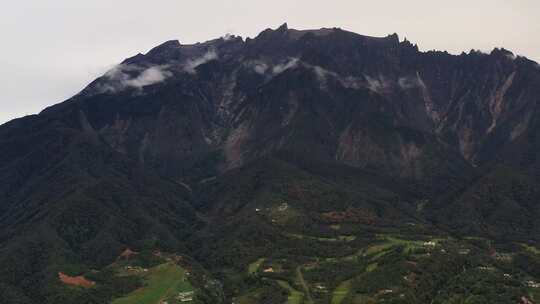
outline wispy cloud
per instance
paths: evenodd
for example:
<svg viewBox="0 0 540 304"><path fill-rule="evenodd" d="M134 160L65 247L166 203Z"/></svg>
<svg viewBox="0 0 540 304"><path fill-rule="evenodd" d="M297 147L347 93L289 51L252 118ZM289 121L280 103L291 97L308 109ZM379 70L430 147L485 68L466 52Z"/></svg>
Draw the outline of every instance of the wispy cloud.
<svg viewBox="0 0 540 304"><path fill-rule="evenodd" d="M303 63L303 67L304 66L311 69L317 78L318 82L319 82L322 89L326 89L327 87L328 82L328 78L334 78L340 81L341 77L336 72L330 71L320 66L313 65L305 63Z"/></svg>
<svg viewBox="0 0 540 304"><path fill-rule="evenodd" d="M196 68L201 65L210 61L218 58L218 54L217 53L214 49L211 49L201 56L197 58L187 60L185 64L184 65L183 70L191 74L195 74L196 72Z"/></svg>
<svg viewBox="0 0 540 304"><path fill-rule="evenodd" d="M324 82L326 82L326 79L328 75L330 75L334 76L337 74L333 72L331 72L319 66L313 66L313 70L319 81Z"/></svg>
<svg viewBox="0 0 540 304"><path fill-rule="evenodd" d="M424 85L420 78L418 76L414 77L410 76L403 76L405 77L400 77L398 80L398 84L400 88L406 90L421 87L425 86Z"/></svg>
<svg viewBox="0 0 540 304"><path fill-rule="evenodd" d="M255 72L258 74L263 75L268 71L269 67L270 66L266 63L262 61L258 60L248 60L243 63L244 66L250 68Z"/></svg>
<svg viewBox="0 0 540 304"><path fill-rule="evenodd" d="M297 58L289 58L283 62L276 65L272 65L272 63L267 63L261 60L248 60L242 63L244 66L251 69L258 74L270 76L274 76L292 68L296 68L300 64L300 60Z"/></svg>
<svg viewBox="0 0 540 304"><path fill-rule="evenodd" d="M105 82L99 83L96 87L99 93L106 93L104 92L114 93L129 88L141 89L146 86L156 84L164 81L173 75L170 71L167 70L168 66L164 65L148 67L149 68L141 67L136 65L120 64L108 71L104 76Z"/></svg>
<svg viewBox="0 0 540 304"><path fill-rule="evenodd" d="M294 68L298 65L299 61L299 59L297 58L289 58L285 63L279 64L274 66L272 70L273 74L279 74L289 69Z"/></svg>
<svg viewBox="0 0 540 304"><path fill-rule="evenodd" d="M365 82L364 80L356 77L350 76L346 77L341 77L339 78L340 82L344 87L352 89L359 89L364 88L366 87Z"/></svg>
<svg viewBox="0 0 540 304"><path fill-rule="evenodd" d="M364 76L367 82L367 86L371 91L379 93L385 89L391 86L391 84L381 75L377 78L373 78L369 76L365 75Z"/></svg>
<svg viewBox="0 0 540 304"><path fill-rule="evenodd" d="M166 70L166 66L153 66L143 71L140 75L135 78L127 80L125 85L137 88L142 88L142 87L162 82L173 75L170 71Z"/></svg>
<svg viewBox="0 0 540 304"><path fill-rule="evenodd" d="M236 36L230 33L226 33L225 35L221 37L222 39L226 41L230 40Z"/></svg>
<svg viewBox="0 0 540 304"><path fill-rule="evenodd" d="M315 75L320 84L322 89L326 89L330 79L333 79L341 84L343 87L357 90L360 89L367 89L373 92L380 93L387 93L394 89L398 89L407 90L415 88L424 88L425 86L419 74L408 76L404 76L400 77L396 80L389 79L382 75L375 76L367 75L360 77L342 75L334 71L326 69L322 67L304 62L297 58L290 58L276 65L258 60L248 60L243 63L244 66L249 68L259 74L271 77L281 73L292 68L302 67L311 70Z"/></svg>

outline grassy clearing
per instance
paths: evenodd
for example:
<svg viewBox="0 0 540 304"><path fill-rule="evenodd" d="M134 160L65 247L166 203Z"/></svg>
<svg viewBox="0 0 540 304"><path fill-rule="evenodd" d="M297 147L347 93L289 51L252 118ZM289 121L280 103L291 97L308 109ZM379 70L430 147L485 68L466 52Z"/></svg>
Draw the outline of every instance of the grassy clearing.
<svg viewBox="0 0 540 304"><path fill-rule="evenodd" d="M124 297L117 299L111 303L116 304L159 304L161 300L172 298L180 292L184 292L193 291L193 288L186 278L185 270L179 266L173 263L165 263L152 268L143 275L146 280L146 286L136 290Z"/></svg>
<svg viewBox="0 0 540 304"><path fill-rule="evenodd" d="M385 243L381 244L375 245L369 247L366 251L366 255L376 255L382 253L391 248L391 247L395 245L391 243Z"/></svg>
<svg viewBox="0 0 540 304"><path fill-rule="evenodd" d="M255 304L258 302L257 297L261 291L261 289L256 289L248 293L233 299L233 303L242 304Z"/></svg>
<svg viewBox="0 0 540 304"><path fill-rule="evenodd" d="M375 255L375 257L379 257L383 255L383 252L393 247L399 246L403 246L405 254L410 254L418 249L425 248L424 243L427 241L421 240L408 240L399 238L394 236L384 235L379 235L378 238L384 241L384 243L376 245L369 247L365 254L370 255ZM438 244L446 239L436 238L429 240Z"/></svg>
<svg viewBox="0 0 540 304"><path fill-rule="evenodd" d="M371 257L372 262L373 261L377 260L390 252L392 251L389 250L384 250L386 251L382 251L375 254Z"/></svg>
<svg viewBox="0 0 540 304"><path fill-rule="evenodd" d="M266 215L268 219L273 223L279 225L288 225L295 222L299 218L303 217L304 213L295 209L287 204L277 204L271 207L269 211ZM287 206L285 209L283 205Z"/></svg>
<svg viewBox="0 0 540 304"><path fill-rule="evenodd" d="M361 256L370 256L371 260L376 260L389 252L390 249L397 246L403 246L405 253L409 254L420 248L425 248L423 240L407 240L403 239L393 236L383 235L379 235L377 239L381 240L377 243L364 249L360 250L354 254L345 257L325 258L324 261L329 262L348 261L352 261L356 260ZM430 240L438 243L443 241L446 239L434 239Z"/></svg>
<svg viewBox="0 0 540 304"><path fill-rule="evenodd" d="M343 282L337 286L332 295L332 297L331 304L341 304L345 298L346 298L350 291L351 287L351 281L349 280Z"/></svg>
<svg viewBox="0 0 540 304"><path fill-rule="evenodd" d="M378 266L378 263L373 263L369 264L366 268L366 272L371 272L375 270Z"/></svg>
<svg viewBox="0 0 540 304"><path fill-rule="evenodd" d="M524 244L521 244L522 247L527 251L534 254L539 255L540 255L540 250L538 248Z"/></svg>
<svg viewBox="0 0 540 304"><path fill-rule="evenodd" d="M358 259L364 252L363 250L360 250L355 253L351 255L342 257L336 257L324 258L324 260L322 261L328 262L332 262L349 261L353 261Z"/></svg>
<svg viewBox="0 0 540 304"><path fill-rule="evenodd" d="M248 273L251 275L256 273L260 267L261 265L265 260L265 258L259 258L258 260L252 263L248 266Z"/></svg>
<svg viewBox="0 0 540 304"><path fill-rule="evenodd" d="M305 280L303 276L301 267L300 266L296 268L296 271L297 279L301 286L303 287L306 298L305 304L312 304L313 302L313 300L310 293L309 287Z"/></svg>
<svg viewBox="0 0 540 304"><path fill-rule="evenodd" d="M320 241L325 242L350 242L355 240L357 236L345 235L339 236L335 238L316 237L298 234L287 233L286 236L297 239L308 239Z"/></svg>
<svg viewBox="0 0 540 304"><path fill-rule="evenodd" d="M423 248L424 241L408 240L406 240L388 236L384 238L393 246L397 246L400 245L405 247L404 250L406 253L410 253L414 251L415 249L419 248Z"/></svg>
<svg viewBox="0 0 540 304"><path fill-rule="evenodd" d="M304 294L298 291L291 286L288 282L280 280L277 280L278 284L285 289L289 290L288 302L286 303L291 304L301 304L304 297Z"/></svg>

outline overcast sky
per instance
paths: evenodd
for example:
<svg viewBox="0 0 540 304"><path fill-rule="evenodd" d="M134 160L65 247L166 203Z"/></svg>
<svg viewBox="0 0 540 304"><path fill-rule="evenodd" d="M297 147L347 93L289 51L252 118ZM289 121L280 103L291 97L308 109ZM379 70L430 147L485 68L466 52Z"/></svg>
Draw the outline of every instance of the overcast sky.
<svg viewBox="0 0 540 304"><path fill-rule="evenodd" d="M212 39L230 33L250 38L268 27L274 28L286 21L290 28L304 29L326 27L339 27L365 35L384 36L395 32L418 44L421 50L437 49L457 53L474 49L488 51L495 47L503 47L540 62L540 0L457 0L449 1L427 0L380 0L374 1L352 0L348 1L290 0L259 1L255 0L216 0L212 1L158 0L149 1L129 0L25 0L9 1L5 0L0 11L0 64L2 68L0 76L0 123L21 116L38 112L46 106L63 101L75 94L92 80L125 58L149 49L167 40L178 39L182 44Z"/></svg>

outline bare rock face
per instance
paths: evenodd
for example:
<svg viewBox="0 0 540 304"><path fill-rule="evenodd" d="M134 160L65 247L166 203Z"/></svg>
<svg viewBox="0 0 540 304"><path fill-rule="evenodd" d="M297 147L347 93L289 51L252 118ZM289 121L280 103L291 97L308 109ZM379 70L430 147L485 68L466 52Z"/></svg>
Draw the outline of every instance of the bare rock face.
<svg viewBox="0 0 540 304"><path fill-rule="evenodd" d="M0 127L0 178L10 181L0 186L0 196L5 198L1 210L10 210L35 189L28 185L43 182L43 174L62 164L75 176L80 177L79 170L88 176L99 176L113 159L121 159L121 173L107 174L129 176L143 172L166 178L180 185L199 182L276 154L288 154L323 162L376 171L386 176L415 181L442 192L451 184L457 187L462 177L470 177L474 169L497 164L506 164L536 174L538 149L538 101L540 97L540 67L535 63L501 48L487 54L475 51L457 56L435 51L423 52L406 40L400 42L396 34L381 38L367 37L336 28L313 30L293 30L284 25L275 30L267 29L253 39L230 36L190 45L170 40L148 52L129 58L90 84L73 98L45 110L38 115L10 122Z"/></svg>
<svg viewBox="0 0 540 304"><path fill-rule="evenodd" d="M203 230L203 238L213 231L223 233L252 226L237 224L254 219L243 208L260 208L249 199L280 190L304 206L292 206L306 211L294 219L300 224L311 225L310 218L351 218L369 225L388 225L401 222L435 223L453 232L540 240L540 185L540 131L538 103L540 99L540 65L501 48L486 54L475 51L457 56L438 51L420 52L418 47L394 34L383 38L367 37L336 28L313 30L290 30L286 24L275 30L267 29L253 39L230 36L188 46L171 40L147 52L127 59L88 85L79 94L34 116L17 119L0 127L0 277L25 292L34 290L35 280L47 280L41 275L49 256L34 256L36 246L52 257L74 257L97 266L112 262L124 248L144 248L148 243L182 253L199 246L193 235ZM30 255L23 267L9 268L20 262L11 258ZM356 190L362 194L349 201L343 199ZM246 239L253 239L251 231L245 230ZM306 192L295 183L302 179Z"/></svg>
<svg viewBox="0 0 540 304"><path fill-rule="evenodd" d="M88 121L82 128L94 127L102 141L113 149L178 180L184 179L200 162L222 172L281 150L309 154L320 159L345 163L352 166L379 168L392 175L406 177L421 177L425 175L426 148L439 151L429 156L440 160L461 155L461 161L475 167L495 158L500 149L488 149L496 141L499 148L508 147L527 132L534 120L539 90L539 70L536 64L502 49L496 49L490 54L475 52L454 56L444 52L419 52L417 47L406 40L400 43L397 34L382 38L367 37L335 28L329 29L297 31L284 25L275 30L264 30L257 38L244 40L233 36L191 45L183 45L176 41L165 42L145 55L140 54L127 60L95 81L71 100L47 110L41 115L49 115L60 110L79 109L85 113Z"/></svg>

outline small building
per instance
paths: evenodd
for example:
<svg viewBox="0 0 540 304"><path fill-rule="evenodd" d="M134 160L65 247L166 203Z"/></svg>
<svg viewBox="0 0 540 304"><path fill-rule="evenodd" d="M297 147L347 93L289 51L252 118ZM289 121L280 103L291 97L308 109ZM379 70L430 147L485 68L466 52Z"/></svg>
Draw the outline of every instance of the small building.
<svg viewBox="0 0 540 304"><path fill-rule="evenodd" d="M512 259L512 254L508 253L501 253L497 252L494 256L494 258L500 261L506 262L510 262Z"/></svg>
<svg viewBox="0 0 540 304"><path fill-rule="evenodd" d="M540 283L535 282L535 281L530 280L525 282L527 287L534 288L540 288Z"/></svg>
<svg viewBox="0 0 540 304"><path fill-rule="evenodd" d="M468 255L470 253L470 249L466 248L462 248L464 249L461 249L457 252L461 255Z"/></svg>
<svg viewBox="0 0 540 304"><path fill-rule="evenodd" d="M326 286L324 284L320 283L316 283L315 286L316 291L323 293L324 293L328 292L328 290Z"/></svg>
<svg viewBox="0 0 540 304"><path fill-rule="evenodd" d="M193 301L194 293L194 291L189 291L187 292L179 292L177 296L176 295L176 299L180 301L181 302L188 302Z"/></svg>

